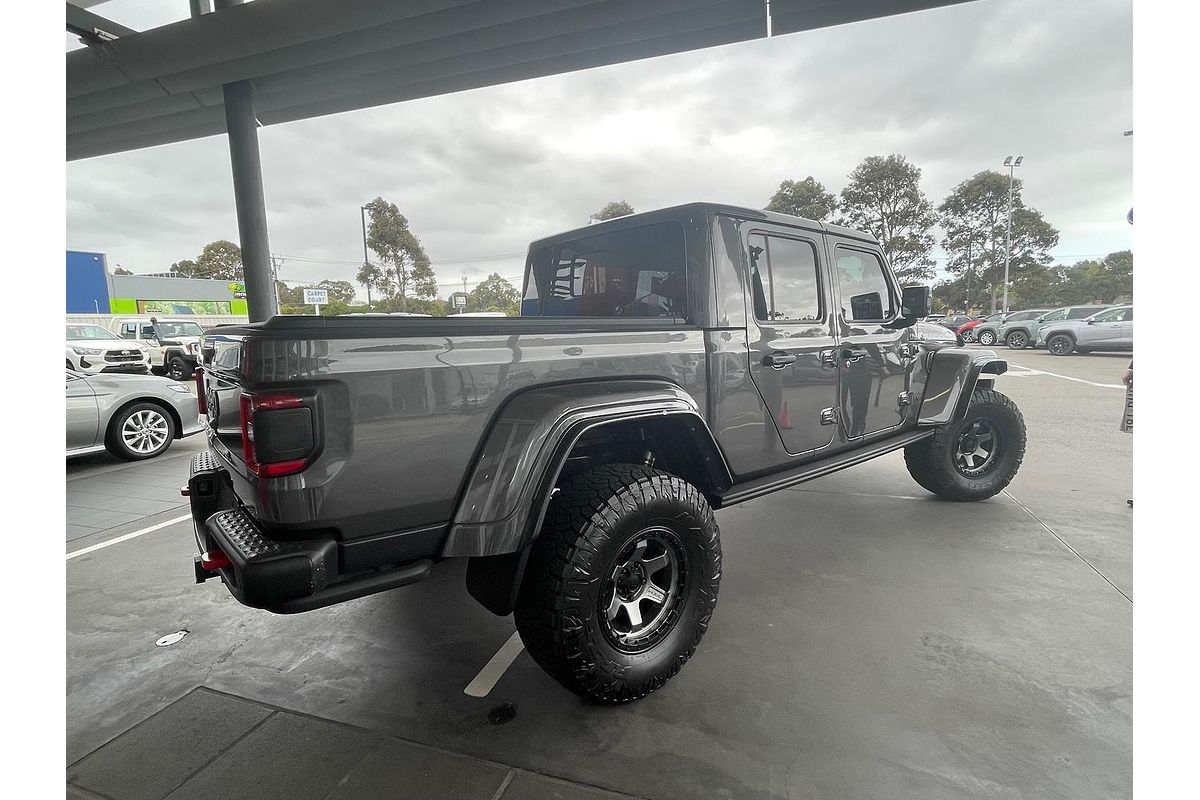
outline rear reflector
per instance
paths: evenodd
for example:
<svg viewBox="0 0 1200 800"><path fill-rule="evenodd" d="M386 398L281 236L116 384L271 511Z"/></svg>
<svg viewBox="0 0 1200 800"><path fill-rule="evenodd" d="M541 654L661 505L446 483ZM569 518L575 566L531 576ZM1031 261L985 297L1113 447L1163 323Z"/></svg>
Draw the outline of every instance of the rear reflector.
<svg viewBox="0 0 1200 800"><path fill-rule="evenodd" d="M197 393L198 411L201 416L207 415L207 400L204 382L203 369L197 366L193 376L195 383Z"/></svg>

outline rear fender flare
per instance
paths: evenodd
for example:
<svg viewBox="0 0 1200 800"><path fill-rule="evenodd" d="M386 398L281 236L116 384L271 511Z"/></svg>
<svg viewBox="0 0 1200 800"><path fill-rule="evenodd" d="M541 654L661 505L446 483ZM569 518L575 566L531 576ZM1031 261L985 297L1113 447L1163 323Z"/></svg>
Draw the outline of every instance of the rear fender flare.
<svg viewBox="0 0 1200 800"><path fill-rule="evenodd" d="M641 419L676 422L685 428L703 458L706 485L701 488L715 494L732 484L731 474L694 398L677 386L666 381L624 380L570 384L529 390L510 399L496 416L475 459L475 466L461 494L442 553L443 557L492 556L520 551L535 537L559 474L574 444L588 431L607 424Z"/></svg>
<svg viewBox="0 0 1200 800"><path fill-rule="evenodd" d="M949 347L931 352L923 396L918 415L918 426L935 426L944 425L965 415L972 394L977 384L1007 372L1008 363L989 350L969 350L965 348Z"/></svg>

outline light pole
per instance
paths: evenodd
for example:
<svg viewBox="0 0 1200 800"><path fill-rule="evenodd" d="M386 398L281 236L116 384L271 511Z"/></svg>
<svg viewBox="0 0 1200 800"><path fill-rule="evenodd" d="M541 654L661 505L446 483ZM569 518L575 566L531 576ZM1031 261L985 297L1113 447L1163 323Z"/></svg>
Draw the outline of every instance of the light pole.
<svg viewBox="0 0 1200 800"><path fill-rule="evenodd" d="M360 206L360 216L362 224L362 229L364 256L364 267L367 280L365 284L368 296L367 311L371 311L371 298L369 269L370 267L368 254L366 216L367 206Z"/></svg>
<svg viewBox="0 0 1200 800"><path fill-rule="evenodd" d="M1013 170L1020 165L1024 156L1018 155L1014 156L1007 156L1004 162L1004 166L1008 167L1010 172L1007 220L1007 228L1005 262L1002 309L1006 314L1009 310L1008 303L1009 273L1010 267L1013 190Z"/></svg>

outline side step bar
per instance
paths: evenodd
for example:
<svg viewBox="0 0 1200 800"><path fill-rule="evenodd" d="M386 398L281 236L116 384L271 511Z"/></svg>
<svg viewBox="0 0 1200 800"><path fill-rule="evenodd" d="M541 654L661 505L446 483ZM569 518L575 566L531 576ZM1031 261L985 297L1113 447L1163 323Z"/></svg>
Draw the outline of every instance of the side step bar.
<svg viewBox="0 0 1200 800"><path fill-rule="evenodd" d="M733 486L729 491L719 497L715 507L722 508L756 498L784 488L818 478L864 462L931 436L936 432L934 428L924 428L883 440L851 452L836 454L825 459L811 462L781 473L774 473Z"/></svg>

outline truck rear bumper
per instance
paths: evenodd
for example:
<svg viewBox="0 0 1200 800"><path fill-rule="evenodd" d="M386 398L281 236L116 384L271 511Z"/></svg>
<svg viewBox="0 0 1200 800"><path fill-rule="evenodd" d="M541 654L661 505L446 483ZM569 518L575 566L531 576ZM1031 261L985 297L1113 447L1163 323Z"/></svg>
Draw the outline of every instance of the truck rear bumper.
<svg viewBox="0 0 1200 800"><path fill-rule="evenodd" d="M218 576L237 600L245 605L280 613L295 613L315 609L422 580L429 575L433 564L431 559L417 559L407 563L345 575L339 572L338 543L332 536L296 541L285 541L272 538L238 503L223 468L207 451L193 457L187 486L199 554L193 559L197 583Z"/></svg>

